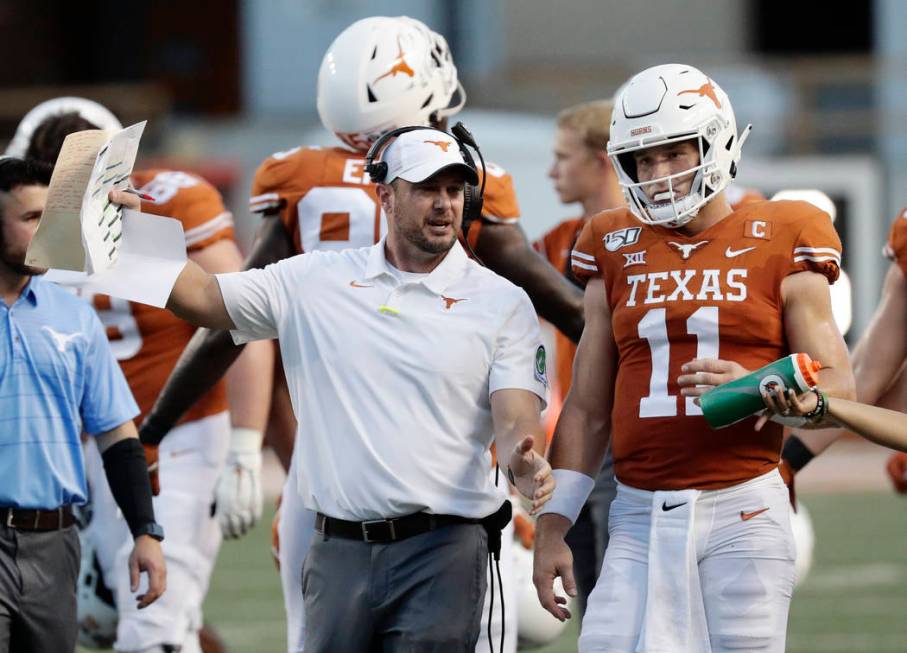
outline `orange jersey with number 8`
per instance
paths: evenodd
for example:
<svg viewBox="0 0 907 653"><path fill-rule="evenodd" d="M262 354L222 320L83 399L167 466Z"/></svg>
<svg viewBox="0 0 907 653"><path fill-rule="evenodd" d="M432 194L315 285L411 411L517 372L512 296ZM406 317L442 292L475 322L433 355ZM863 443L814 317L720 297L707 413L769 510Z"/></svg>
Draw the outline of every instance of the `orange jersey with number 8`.
<svg viewBox="0 0 907 653"><path fill-rule="evenodd" d="M153 405L183 350L195 331L194 326L177 318L169 311L104 295L98 294L86 298L93 304L106 330L113 351L121 366L141 412L135 423L140 424ZM155 198L155 202L142 202L142 211L178 219L183 224L188 252L197 251L221 239L233 237L233 217L225 208L219 192L200 177L183 172L159 170L133 172L132 183L139 191ZM225 386L221 381L191 408L179 423L192 421L227 410Z"/></svg>
<svg viewBox="0 0 907 653"><path fill-rule="evenodd" d="M276 153L261 163L254 180L250 208L252 212L279 214L299 253L321 250L336 250L374 245L386 232L386 221L377 198L376 186L365 171L365 158L362 153L339 148L299 147L283 152ZM505 223L515 222L520 215L510 175L493 164L487 163L488 176L485 192L484 214L488 220ZM480 220L471 225L469 237L473 244L481 227Z"/></svg>
<svg viewBox="0 0 907 653"><path fill-rule="evenodd" d="M781 286L785 276L807 270L824 274L832 284L839 274L841 244L828 215L805 202L765 201L747 204L696 236L687 237L676 231L642 224L626 208L608 211L589 219L570 257L574 274L581 279L601 276L605 285L619 360L614 386L611 435L617 479L628 485L648 490L715 489L735 485L770 471L778 466L783 428L772 422L760 432L754 431L755 417L720 430L710 430L694 400L682 396L677 382L681 365L695 358L722 358L754 370L789 353L783 324Z"/></svg>

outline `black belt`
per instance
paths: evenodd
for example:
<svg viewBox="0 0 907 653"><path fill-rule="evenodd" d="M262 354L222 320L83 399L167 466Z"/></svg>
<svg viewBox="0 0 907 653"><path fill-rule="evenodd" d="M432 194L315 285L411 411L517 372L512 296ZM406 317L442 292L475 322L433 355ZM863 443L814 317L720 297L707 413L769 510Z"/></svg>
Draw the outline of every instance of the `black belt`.
<svg viewBox="0 0 907 653"><path fill-rule="evenodd" d="M481 520L452 515L440 515L421 512L397 518L365 521L349 521L329 517L319 512L316 516L315 527L316 531L327 536L333 536L372 543L384 543L398 541L434 530L440 527L453 524L479 524Z"/></svg>
<svg viewBox="0 0 907 653"><path fill-rule="evenodd" d="M71 506L66 505L55 509L48 510L38 509L0 508L0 524L21 530L38 531L59 530L73 525L75 521Z"/></svg>

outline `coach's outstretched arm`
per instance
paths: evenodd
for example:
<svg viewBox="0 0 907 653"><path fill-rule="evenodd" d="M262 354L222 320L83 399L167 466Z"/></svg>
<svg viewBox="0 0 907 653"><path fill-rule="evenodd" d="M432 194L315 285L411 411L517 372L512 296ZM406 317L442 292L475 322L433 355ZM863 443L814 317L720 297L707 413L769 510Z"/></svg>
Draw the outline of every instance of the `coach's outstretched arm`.
<svg viewBox="0 0 907 653"><path fill-rule="evenodd" d="M185 413L221 379L243 350L246 344L236 345L228 330L198 329L184 350L154 405L140 427L140 436L144 443L157 444L179 421ZM267 216L252 251L244 264L244 269L260 268L293 255L292 242L279 218L275 216Z"/></svg>
<svg viewBox="0 0 907 653"><path fill-rule="evenodd" d="M537 523L533 579L541 605L561 621L570 617L570 612L562 606L567 603L567 598L554 596L553 585L555 578L561 576L566 593L573 597L576 593L571 552L563 539L579 513L594 485L594 479L600 468L609 442L617 358L611 323L611 315L604 283L600 278L592 278L585 289L584 306L587 319L575 359L572 384L559 419L551 445L549 456L557 486L551 500L543 510Z"/></svg>

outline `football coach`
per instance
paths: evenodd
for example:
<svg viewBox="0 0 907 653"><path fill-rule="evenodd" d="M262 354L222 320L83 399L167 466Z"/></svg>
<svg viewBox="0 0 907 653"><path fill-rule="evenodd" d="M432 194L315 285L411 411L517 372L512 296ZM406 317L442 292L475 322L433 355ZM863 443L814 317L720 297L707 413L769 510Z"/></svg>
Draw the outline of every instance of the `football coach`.
<svg viewBox="0 0 907 653"><path fill-rule="evenodd" d="M76 584L80 563L80 549L71 506L86 502L87 492L80 440L82 432L97 437L110 488L136 540L129 562L133 592L139 589L140 571L148 574L148 589L136 599L140 608L152 603L165 589L165 566L159 542L164 535L154 520L147 464L132 419L139 411L108 344L105 332L92 307L68 291L40 278L45 270L25 266L25 254L43 211L52 168L14 158L0 159L0 405L0 652L62 653L74 651L77 633Z"/></svg>
<svg viewBox="0 0 907 653"><path fill-rule="evenodd" d="M485 589L488 534L480 521L499 511L501 501L488 474L492 439L508 477L538 511L555 486L542 452L545 440L539 417L545 394L544 350L535 313L526 292L469 259L458 240L467 184L473 201L479 176L450 134L427 127L400 133L375 155L378 200L387 218L387 235L372 247L302 254L258 270L212 276L190 261L177 279L167 306L179 317L204 327L232 330L235 342L278 338L298 426L299 488L304 505L317 513L315 538L307 557L302 578L307 625L305 651L467 651L476 646Z"/></svg>

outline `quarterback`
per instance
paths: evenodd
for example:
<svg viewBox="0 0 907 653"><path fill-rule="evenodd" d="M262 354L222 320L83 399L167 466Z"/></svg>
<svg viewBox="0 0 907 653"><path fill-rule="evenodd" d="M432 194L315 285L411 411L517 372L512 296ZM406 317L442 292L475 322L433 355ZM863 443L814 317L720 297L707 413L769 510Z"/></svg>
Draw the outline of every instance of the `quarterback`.
<svg viewBox="0 0 907 653"><path fill-rule="evenodd" d="M158 452L146 449L150 463L157 456L162 488L154 500L155 511L169 536L162 549L170 571L170 591L151 609L136 611L126 590L129 580L120 558L128 554L128 533L103 476L101 458L94 446L86 446L86 467L92 495L93 514L86 551L96 551L105 582L114 595L119 618L115 647L122 651L155 651L174 646L186 653L201 651L202 605L221 540L219 520L228 536L241 522L250 520L249 510L261 508L260 490L248 486L249 466L259 464L261 435L266 417L269 387L255 380L265 369L265 379L270 379L270 346L256 343L239 361L225 382L218 383L196 401ZM95 307L142 415L147 414L194 328L167 311L95 293L85 286L75 289ZM233 221L216 189L198 176L178 171L154 169L133 172L131 183L155 201L142 204L142 211L178 218L184 227L188 256L211 271L236 271L242 261L233 237ZM23 120L10 147L28 157L54 164L66 134L86 129L120 128L118 120L105 108L85 98L57 98L38 105ZM95 620L80 604L80 641L103 641L114 634L94 631ZM211 514L217 497L217 514Z"/></svg>
<svg viewBox="0 0 907 653"><path fill-rule="evenodd" d="M534 579L542 605L560 619L569 617L564 598L553 595L552 580L562 575L567 594L575 593L570 552L563 538L586 498L608 443L612 445L618 489L610 514L611 538L599 579L589 599L580 640L580 651L783 651L789 602L794 581L794 550L786 489L778 471L783 425L772 421L758 433L752 418L715 432L708 427L695 398L707 389L792 352L805 352L823 363L819 383L831 396L849 398L855 393L847 352L832 315L828 286L838 277L841 245L827 215L805 202L752 202L732 211L724 191L735 174L748 128L738 135L730 99L714 81L690 65L669 64L647 69L631 79L616 98L608 150L629 208L606 211L588 220L571 256L574 275L585 281L586 327L578 348L572 383L549 452L559 487L538 523Z"/></svg>

